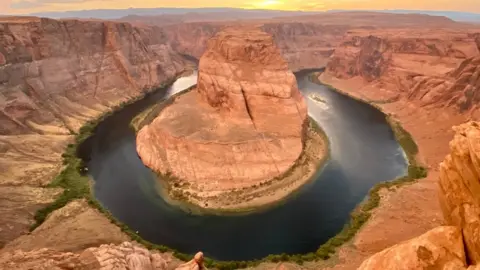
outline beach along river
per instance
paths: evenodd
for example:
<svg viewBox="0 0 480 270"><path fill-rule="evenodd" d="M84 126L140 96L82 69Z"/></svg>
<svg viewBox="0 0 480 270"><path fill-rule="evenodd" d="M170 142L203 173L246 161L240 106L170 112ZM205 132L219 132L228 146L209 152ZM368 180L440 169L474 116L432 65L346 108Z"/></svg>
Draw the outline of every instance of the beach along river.
<svg viewBox="0 0 480 270"><path fill-rule="evenodd" d="M325 86L314 84L308 80L309 71L303 71L296 74L300 90L305 95L310 116L317 121L326 133L330 142L330 158L316 174L315 179L285 201L268 209L247 215L227 216L190 214L166 203L157 192L158 182L153 172L143 165L136 152L134 131L129 127L130 121L141 111L173 94L188 88L196 83L196 74L178 79L168 90L160 90L137 102L125 107L99 124L94 135L81 148L82 156L86 156L89 171L95 182L94 189L95 197L118 219L148 241L170 247L184 253L203 251L206 256L220 260L248 260L262 258L270 254L295 254L315 251L319 246L340 231L349 218L349 214L365 197L371 187L380 182L394 179L406 173L407 162L400 146L395 140L394 135L383 114L372 107L331 90ZM308 97L313 93L323 101L316 101Z"/></svg>

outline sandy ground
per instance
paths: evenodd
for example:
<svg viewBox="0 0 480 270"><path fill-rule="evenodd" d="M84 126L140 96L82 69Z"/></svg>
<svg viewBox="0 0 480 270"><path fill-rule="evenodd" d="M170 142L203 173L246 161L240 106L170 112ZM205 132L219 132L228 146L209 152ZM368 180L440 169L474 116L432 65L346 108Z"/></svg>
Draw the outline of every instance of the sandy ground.
<svg viewBox="0 0 480 270"><path fill-rule="evenodd" d="M292 195L304 185L308 183L313 175L324 163L328 157L328 140L323 132L318 130L310 125L307 132L307 138L304 151L296 163L283 177L274 179L261 185L256 185L249 187L219 194L195 189L179 180L170 183L161 191L164 195L167 189L170 203L189 209L190 211L211 212L240 212L257 211L283 200Z"/></svg>

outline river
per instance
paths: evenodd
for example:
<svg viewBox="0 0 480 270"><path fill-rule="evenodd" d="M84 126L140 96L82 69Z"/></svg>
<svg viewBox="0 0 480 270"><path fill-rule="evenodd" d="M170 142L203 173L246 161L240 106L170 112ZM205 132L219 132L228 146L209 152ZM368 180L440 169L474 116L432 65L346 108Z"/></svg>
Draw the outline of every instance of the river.
<svg viewBox="0 0 480 270"><path fill-rule="evenodd" d="M299 88L306 97L309 114L325 131L330 141L331 155L323 168L316 173L315 180L306 185L297 193L280 204L264 211L238 216L194 215L167 204L156 191L158 181L153 173L138 158L135 147L135 133L129 126L131 119L147 107L195 84L197 74L178 79L167 91L160 90L139 101L127 106L100 123L92 137L82 147L82 152L88 156L87 164L91 177L95 180L94 191L95 197L118 219L148 241L170 247L184 253L203 251L206 256L220 260L248 260L262 258L270 254L295 254L315 251L319 246L340 231L349 218L349 214L365 197L371 187L380 182L394 179L406 173L407 163L402 149L395 140L394 135L383 114L373 107L338 93L325 86L314 84L308 80L309 71L296 73ZM307 97L311 92L319 96L326 102L316 102Z"/></svg>

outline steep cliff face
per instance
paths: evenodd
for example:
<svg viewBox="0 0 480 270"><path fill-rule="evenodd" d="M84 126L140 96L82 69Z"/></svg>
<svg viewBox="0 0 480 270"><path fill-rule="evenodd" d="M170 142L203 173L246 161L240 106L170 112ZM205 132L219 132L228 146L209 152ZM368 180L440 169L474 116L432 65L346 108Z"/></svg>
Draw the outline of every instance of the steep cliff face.
<svg viewBox="0 0 480 270"><path fill-rule="evenodd" d="M70 20L62 21L47 19L37 19L30 21L0 22L0 53L1 57L0 88L0 127L0 133L6 135L10 134L39 133L68 134L69 131L75 131L87 120L111 106L140 94L142 90L154 87L173 77L182 70L183 61L166 43L166 36L151 29L135 28L126 23L99 22Z"/></svg>
<svg viewBox="0 0 480 270"><path fill-rule="evenodd" d="M50 249L41 249L30 251L24 251L20 250L0 253L0 269L14 269L18 270L39 269L59 270L64 269L86 269L90 270L113 269L146 270L165 270L169 269L182 270L199 270L203 268L203 254L199 253L189 262L182 264L170 254L152 252L142 247L136 243L126 242L116 245L112 244L89 248L79 252L74 253L70 252L61 252Z"/></svg>
<svg viewBox="0 0 480 270"><path fill-rule="evenodd" d="M270 180L288 170L298 158L303 149L304 124L307 117L307 110L303 97L298 90L295 77L282 57L271 36L255 28L223 30L209 41L208 49L200 60L198 83L196 89L179 97L173 104L163 110L151 124L141 129L137 137L137 151L145 164L156 171L183 179L204 192L225 192L250 187Z"/></svg>
<svg viewBox="0 0 480 270"><path fill-rule="evenodd" d="M449 74L464 61L479 54L473 34L469 32L465 33L452 29L439 31L433 30L429 32L417 29L410 32L400 29L388 30L376 30L368 32L356 30L347 35L341 45L336 48L327 66L326 76L333 77L344 81L360 79L356 86L374 88L370 91L372 98L376 94L382 96L382 92L386 92L387 99L399 95L408 96L413 100L422 100L426 104L436 99L440 92L449 92L450 85L455 83L443 82L445 77L451 76L456 77L458 72Z"/></svg>
<svg viewBox="0 0 480 270"><path fill-rule="evenodd" d="M1 17L0 22L0 208L0 246L28 231L29 226L33 223L33 216L39 208L53 201L62 191L58 189L48 189L42 188L52 181L62 168L61 155L81 125L121 102L140 95L142 91L157 86L173 78L184 69L185 62L166 42L166 37L159 29L149 28L136 28L126 23L104 22L100 21L56 20L27 17Z"/></svg>
<svg viewBox="0 0 480 270"><path fill-rule="evenodd" d="M451 152L440 166L440 200L444 216L447 222L462 229L468 259L473 264L480 264L480 158L480 126L478 122L471 122L455 127L456 134L450 145Z"/></svg>
<svg viewBox="0 0 480 270"><path fill-rule="evenodd" d="M470 57L461 62L457 68L440 77L434 77L420 76L415 78L416 83L409 93L409 99L420 100L423 105L433 105L454 107L458 111L463 113L468 111L476 120L479 115L478 101L480 101L480 97L478 93L480 89L480 34L476 34L475 39L479 53L475 57Z"/></svg>
<svg viewBox="0 0 480 270"><path fill-rule="evenodd" d="M297 23L295 22L278 22L272 23L243 21L241 24L245 25L252 25L259 26L263 31L272 35L276 44L280 49L283 56L289 64L290 69L294 70L299 70L305 68L317 68L325 66L336 45L341 41L343 36L347 29L347 26L326 26L312 22ZM185 54L191 55L199 59L201 55L205 52L207 44L207 40L214 36L217 32L227 27L240 24L233 22L200 22L196 23L191 23L167 26L163 27L168 35L171 47Z"/></svg>
<svg viewBox="0 0 480 270"><path fill-rule="evenodd" d="M419 270L424 269L457 269L459 270L466 269L466 259L463 247L462 234L460 230L456 227L450 227L446 226L436 228L423 235L408 241L396 245L378 253L362 263L358 270L377 270L390 269L395 270L406 269L415 269Z"/></svg>

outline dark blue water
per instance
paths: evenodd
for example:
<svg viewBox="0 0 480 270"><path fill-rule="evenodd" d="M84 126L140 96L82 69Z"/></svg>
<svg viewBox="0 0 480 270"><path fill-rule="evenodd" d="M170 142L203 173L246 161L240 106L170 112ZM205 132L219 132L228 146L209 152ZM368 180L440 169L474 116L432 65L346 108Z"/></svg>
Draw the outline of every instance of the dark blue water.
<svg viewBox="0 0 480 270"><path fill-rule="evenodd" d="M129 127L130 120L142 110L174 92L185 89L195 83L196 75L181 79L170 88L168 93L161 91L118 112L99 125L94 136L84 145L91 156L88 165L92 177L95 181L94 191L97 199L117 218L151 242L168 246L185 253L193 253L201 250L209 257L221 260L246 260L262 258L270 254L288 253L293 254L312 252L341 230L355 206L364 199L371 187L380 182L396 178L406 172L406 159L382 113L372 107L337 93L325 87L309 82L307 72L297 74L298 86L306 96L313 91L327 102L317 103L306 97L309 113L325 131L330 141L331 156L323 169L317 172L315 180L303 187L301 191L281 204L262 212L239 216L192 215L169 205L156 193L156 177L138 158L135 148L135 134Z"/></svg>

